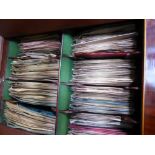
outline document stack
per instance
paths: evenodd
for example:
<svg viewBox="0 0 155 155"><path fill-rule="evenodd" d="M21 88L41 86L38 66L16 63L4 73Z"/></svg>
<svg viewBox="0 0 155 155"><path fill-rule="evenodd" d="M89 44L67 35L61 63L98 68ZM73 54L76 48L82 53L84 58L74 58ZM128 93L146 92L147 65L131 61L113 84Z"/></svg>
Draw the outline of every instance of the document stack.
<svg viewBox="0 0 155 155"><path fill-rule="evenodd" d="M19 46L20 52L15 59L13 58L11 71L12 71L11 75L9 78L10 82L9 95L17 102L7 102L7 108L5 109L6 119L8 123L12 126L32 131L37 133L46 134L48 133L53 134L55 131L55 115L49 112L49 114L44 116L42 112L36 113L37 109L40 106L45 107L49 107L49 111L51 111L50 107L55 108L57 100L58 81L59 75L59 63L61 43L59 40L59 36L42 35L40 36L26 37L19 41ZM14 119L19 116L20 120ZM34 120L32 120L34 114L35 116ZM40 117L43 118L40 122ZM25 110L20 111L21 108ZM32 122L32 128L30 127ZM18 110L18 105L20 108ZM23 124L21 123L25 120ZM15 107L15 109L11 110ZM13 112L16 111L16 113ZM50 125L51 122L51 127ZM16 110L17 107L17 111Z"/></svg>
<svg viewBox="0 0 155 155"><path fill-rule="evenodd" d="M56 117L54 113L41 109L33 107L26 105L20 104L16 102L10 101L6 101L5 116L7 118L6 122L9 127L22 129L38 134L54 134L55 132L55 123Z"/></svg>
<svg viewBox="0 0 155 155"><path fill-rule="evenodd" d="M137 89L135 76L136 68L134 62L130 56L133 56L137 54L136 37L138 35L133 24L129 24L127 25L120 26L101 28L92 30L82 33L78 36L75 37L73 47L73 55L75 59L74 64L72 81L71 82L73 92L71 96L71 102L70 109L73 112L70 119L69 134L128 134L128 131L131 129L135 122L131 117L134 112L134 103L132 91L133 87Z"/></svg>

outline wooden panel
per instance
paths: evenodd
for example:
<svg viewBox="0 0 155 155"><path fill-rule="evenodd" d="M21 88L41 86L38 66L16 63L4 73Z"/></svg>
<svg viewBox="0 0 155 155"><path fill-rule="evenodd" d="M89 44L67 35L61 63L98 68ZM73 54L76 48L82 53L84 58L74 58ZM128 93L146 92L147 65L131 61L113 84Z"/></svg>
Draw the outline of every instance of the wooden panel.
<svg viewBox="0 0 155 155"><path fill-rule="evenodd" d="M145 25L146 23L146 48L145 65L145 85L144 96L145 94L144 103L144 134L155 134L155 20L146 20Z"/></svg>
<svg viewBox="0 0 155 155"><path fill-rule="evenodd" d="M10 128L0 124L0 135L32 135L32 133L24 131L23 130Z"/></svg>
<svg viewBox="0 0 155 155"><path fill-rule="evenodd" d="M43 33L53 31L62 30L70 28L87 26L94 25L109 23L117 22L119 21L123 21L125 20L117 19L95 19L83 19L85 20L79 19L78 20L72 19L68 20L64 19L47 19L49 20L41 19L31 19L23 20L25 19L14 20L16 19L2 20L1 18L0 23L0 35L4 36L6 38L15 37L19 36L35 34L39 33Z"/></svg>
<svg viewBox="0 0 155 155"><path fill-rule="evenodd" d="M8 37L15 37L25 35L41 33L58 30L63 30L69 28L80 27L94 25L109 23L112 23L118 21L123 21L121 20L0 20L0 32L3 36ZM0 125L0 134L16 134L17 131L17 134L19 130L13 129L11 131L11 129ZM7 54L6 50L7 46L4 46L4 51L3 61L1 69L1 76L3 76L4 75L6 58L6 54ZM24 132L20 130L22 135ZM7 44L7 42L4 43ZM138 20L137 22L139 22Z"/></svg>
<svg viewBox="0 0 155 155"><path fill-rule="evenodd" d="M3 39L2 41L3 45L2 46L2 50L0 54L1 58L2 56L0 67L0 77L1 81L0 86L0 99L2 99L3 84L5 72L6 65L7 55L7 46L8 42L7 41Z"/></svg>
<svg viewBox="0 0 155 155"><path fill-rule="evenodd" d="M3 104L2 100L3 88L4 77L5 73L5 69L7 56L7 41L2 38L1 37L1 42L0 57L0 61L1 59L0 64L0 113L2 114ZM4 120L3 119L2 115L0 117L1 117L0 121Z"/></svg>

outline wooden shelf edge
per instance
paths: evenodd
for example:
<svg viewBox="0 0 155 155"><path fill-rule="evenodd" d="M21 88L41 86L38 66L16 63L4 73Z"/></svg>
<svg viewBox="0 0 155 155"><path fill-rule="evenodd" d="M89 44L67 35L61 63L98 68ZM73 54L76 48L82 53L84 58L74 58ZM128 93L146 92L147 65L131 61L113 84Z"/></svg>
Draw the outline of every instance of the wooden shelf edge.
<svg viewBox="0 0 155 155"><path fill-rule="evenodd" d="M0 135L32 135L34 134L27 131L23 131L25 130L11 128L4 125L0 124Z"/></svg>
<svg viewBox="0 0 155 155"><path fill-rule="evenodd" d="M87 26L91 26L96 25L113 23L117 22L121 22L126 20L128 19L1 19L0 22L0 35L1 35L6 38L10 38L23 36L28 35L33 35L37 34L50 32L57 31L61 31L67 29L83 27Z"/></svg>

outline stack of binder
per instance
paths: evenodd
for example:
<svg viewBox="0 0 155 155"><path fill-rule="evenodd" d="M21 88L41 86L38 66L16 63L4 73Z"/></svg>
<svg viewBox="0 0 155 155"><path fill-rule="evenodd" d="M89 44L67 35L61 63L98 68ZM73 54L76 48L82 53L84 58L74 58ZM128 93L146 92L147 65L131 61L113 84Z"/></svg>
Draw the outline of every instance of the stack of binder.
<svg viewBox="0 0 155 155"><path fill-rule="evenodd" d="M55 134L55 118L54 113L50 112L52 106L52 109L56 107L57 99L58 82L59 74L59 63L61 43L58 35L51 36L49 35L41 35L39 36L35 36L22 38L19 43L20 52L17 57L13 58L11 71L11 76L9 77L10 83L9 94L16 103L8 102L6 103L7 107L5 111L6 122L13 127L16 127L42 134ZM43 113L39 109L39 113L36 113L38 108L41 106L49 107L49 114L47 111L47 115ZM35 106L33 110L31 105ZM21 120L17 120L18 116ZM20 109L17 109L19 105Z"/></svg>
<svg viewBox="0 0 155 155"><path fill-rule="evenodd" d="M73 55L75 59L74 63L73 74L71 83L72 87L72 91L71 100L70 110L72 110L72 114L70 119L69 134L128 134L127 130L128 131L134 126L135 120L132 120L132 116L134 113L134 101L132 91L138 89L136 82L135 75L136 71L136 67L131 57L138 54L136 41L137 33L133 24L119 26L102 28L92 30L82 33L74 38L73 51Z"/></svg>

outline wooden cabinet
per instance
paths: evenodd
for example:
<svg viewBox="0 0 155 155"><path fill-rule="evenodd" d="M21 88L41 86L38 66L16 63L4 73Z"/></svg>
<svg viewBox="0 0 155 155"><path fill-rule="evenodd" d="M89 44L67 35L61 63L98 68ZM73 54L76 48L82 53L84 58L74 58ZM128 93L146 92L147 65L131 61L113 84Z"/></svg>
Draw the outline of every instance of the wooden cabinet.
<svg viewBox="0 0 155 155"><path fill-rule="evenodd" d="M93 26L108 24L112 24L128 22L132 22L136 23L139 34L139 43L140 49L142 53L141 57L137 65L139 65L139 71L137 75L140 81L141 89L137 102L137 110L137 116L139 121L138 130L139 130L138 134L155 134L155 88L155 48L155 20L116 20L109 19L103 20L105 19L95 20L91 20L0 20L0 35L4 38L0 40L0 68L1 66L0 76L1 81L0 88L0 98L2 101L3 84L6 66L6 62L8 49L8 42L13 39L19 37L37 34L52 32L57 32L61 34L68 32L77 31L81 29ZM0 134L30 134L30 133L20 130L15 129L11 129L0 124ZM60 127L59 131L63 130L63 126L58 123L59 129ZM63 122L67 120L61 115ZM60 105L60 109L64 109ZM0 108L3 109L3 107ZM59 114L62 115L64 114Z"/></svg>

